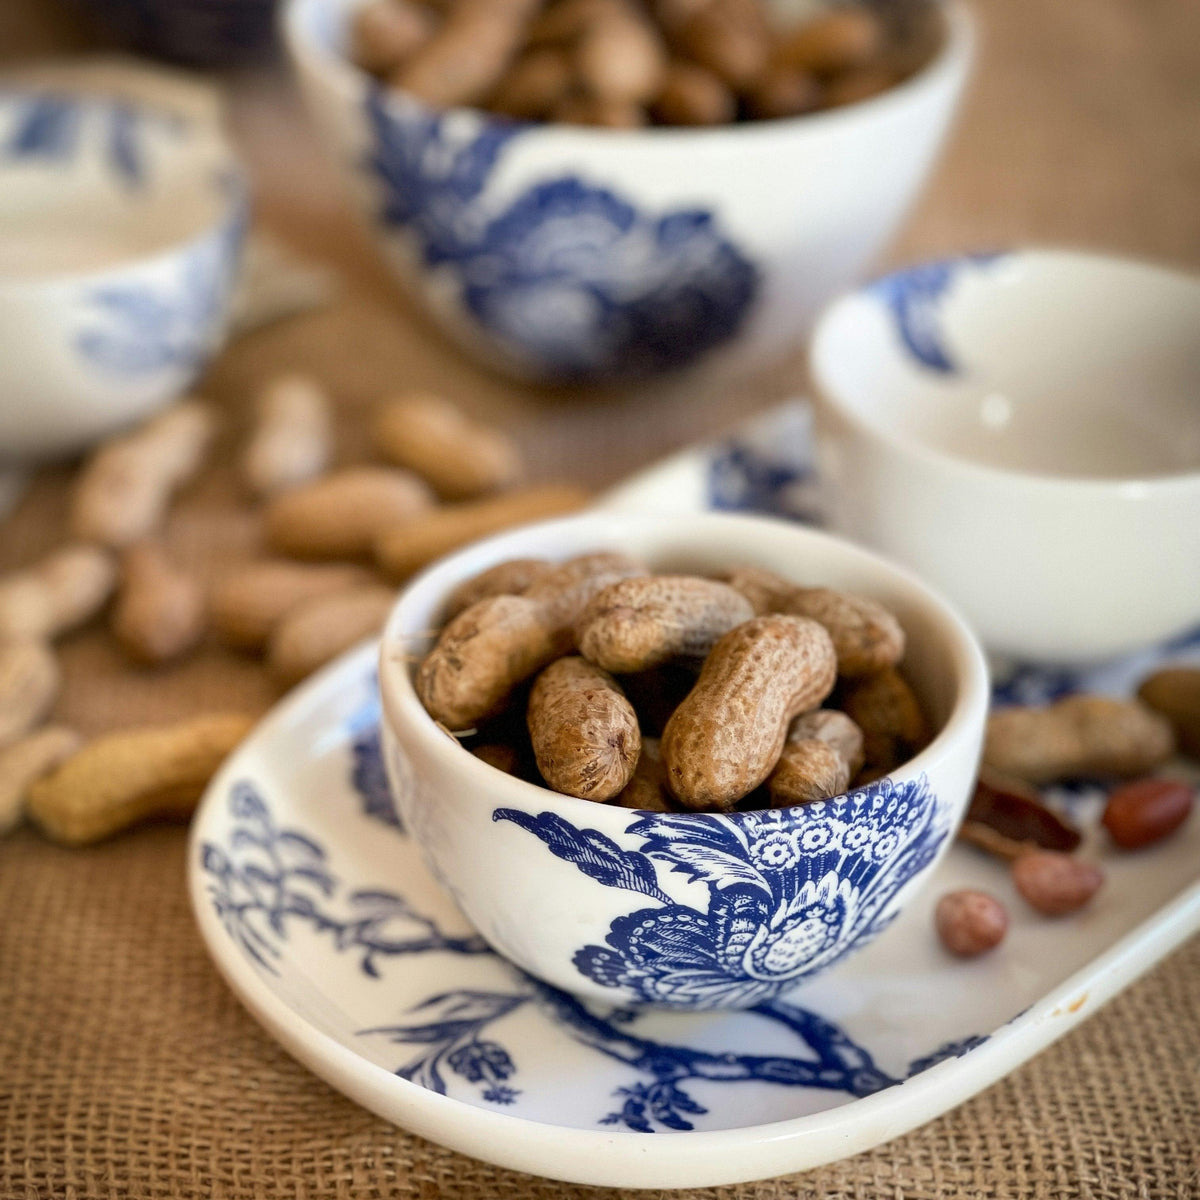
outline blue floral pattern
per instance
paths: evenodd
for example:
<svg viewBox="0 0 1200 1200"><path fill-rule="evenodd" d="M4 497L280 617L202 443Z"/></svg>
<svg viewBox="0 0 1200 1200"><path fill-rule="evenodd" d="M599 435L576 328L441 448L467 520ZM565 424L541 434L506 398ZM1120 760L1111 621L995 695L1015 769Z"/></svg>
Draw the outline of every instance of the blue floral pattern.
<svg viewBox="0 0 1200 1200"><path fill-rule="evenodd" d="M168 113L147 112L118 101L105 102L49 93L36 95L0 92L0 110L9 115L11 121L6 139L0 145L0 164L26 161L61 162L72 160L82 149L86 122L93 120L99 124L97 136L102 158L112 178L134 188L145 181L147 168L144 135L148 130L178 132L183 128L182 119Z"/></svg>
<svg viewBox="0 0 1200 1200"><path fill-rule="evenodd" d="M943 299L965 270L989 265L1003 258L1000 253L981 253L927 263L890 274L872 284L868 290L891 310L898 334L911 355L927 369L946 375L958 375L962 369L947 347L940 321L940 308Z"/></svg>
<svg viewBox="0 0 1200 1200"><path fill-rule="evenodd" d="M638 850L625 850L597 830L579 829L550 811L534 816L514 809L496 809L493 820L513 822L540 838L551 852L603 885L645 895L656 903L613 920L604 946L590 945L578 949L573 962L582 975L603 986L630 989L645 1003L701 1009L723 1006L749 1007L781 995L878 934L890 922L889 903L907 882L932 862L949 830L923 775L908 785L884 779L843 796L794 808L721 816L705 814L643 814L626 831L640 841ZM655 863L707 886L709 900L704 911L674 902L658 884Z"/></svg>
<svg viewBox="0 0 1200 1200"><path fill-rule="evenodd" d="M244 206L225 229L196 243L180 260L173 280L163 284L133 283L94 288L86 300L91 310L91 323L78 332L75 342L77 351L84 360L114 377L135 378L166 370L197 371L213 352L219 319L226 296L233 285L246 218ZM237 187L232 179L226 186Z"/></svg>
<svg viewBox="0 0 1200 1200"><path fill-rule="evenodd" d="M500 1039L505 1018L530 1007L579 1045L633 1071L636 1081L615 1091L616 1108L595 1117L598 1123L642 1133L689 1130L706 1110L684 1087L691 1080L730 1086L744 1081L836 1091L863 1097L902 1081L879 1068L869 1051L836 1024L807 1009L774 998L755 1005L753 1013L786 1031L797 1042L797 1055L720 1053L638 1035L636 1010L618 1007L599 1011L505 963L509 985L501 991L462 987L433 995L409 1008L402 1020L361 1030L359 1036L413 1048L395 1074L444 1095L451 1079L474 1089L479 1102L507 1107L520 1101L520 1064ZM206 841L199 850L210 899L228 934L261 972L277 974L293 931L302 926L328 939L333 953L355 955L363 976L382 981L387 963L411 955L438 954L499 960L479 936L450 936L396 892L382 888L346 889L333 870L326 849L311 836L277 824L264 797L253 784L242 780L231 787L227 805L235 823L225 843ZM646 876L636 854L622 867L600 841L595 854L583 858L629 882ZM963 1053L984 1039L973 1038L915 1061L905 1075L926 1069L950 1053ZM352 780L361 779L357 751L351 769Z"/></svg>
<svg viewBox="0 0 1200 1200"><path fill-rule="evenodd" d="M646 215L617 193L570 175L545 180L523 191L497 214L481 199L507 145L525 131L522 125L460 113L433 113L414 102L371 89L365 105L373 142L368 166L383 189L381 216L386 227L403 232L424 266L455 278L464 311L510 356L561 380L598 375L642 375L682 366L732 338L739 330L759 289L758 271L721 232L713 214L704 208Z"/></svg>

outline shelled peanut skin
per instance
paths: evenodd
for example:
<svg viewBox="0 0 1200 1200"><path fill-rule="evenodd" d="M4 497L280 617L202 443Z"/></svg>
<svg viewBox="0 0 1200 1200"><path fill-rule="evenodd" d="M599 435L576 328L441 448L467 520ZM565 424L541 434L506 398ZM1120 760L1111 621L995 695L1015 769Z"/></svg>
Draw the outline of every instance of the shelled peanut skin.
<svg viewBox="0 0 1200 1200"><path fill-rule="evenodd" d="M534 558L502 562L461 583L446 599L444 626L415 668L415 687L424 707L439 724L462 737L469 750L477 738L484 762L536 762L532 780L569 795L658 811L730 811L736 806L790 806L838 794L850 788L865 764L866 733L846 712L818 707L831 698L839 676L838 641L855 675L842 682L857 689L873 684L901 705L875 705L873 737L891 756L920 749L927 737L926 719L895 665L903 651L903 634L892 615L872 601L770 577L776 587L821 596L820 620L788 612L768 612L730 582L690 575L656 575L624 555L599 551L555 565ZM877 671L867 674L860 655L846 653L848 629L857 647L869 647Z"/></svg>

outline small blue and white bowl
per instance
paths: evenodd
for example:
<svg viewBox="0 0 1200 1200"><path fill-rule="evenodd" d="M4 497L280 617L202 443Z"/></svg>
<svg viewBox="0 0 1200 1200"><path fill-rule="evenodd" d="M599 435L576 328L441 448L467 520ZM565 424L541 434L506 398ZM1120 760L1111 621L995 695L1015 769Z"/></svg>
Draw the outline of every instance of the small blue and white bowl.
<svg viewBox="0 0 1200 1200"><path fill-rule="evenodd" d="M894 920L946 851L972 791L988 701L987 671L980 648L957 615L917 579L866 551L813 530L765 518L710 514L678 518L596 513L528 527L464 549L424 574L403 592L383 637L380 674L384 755L401 814L435 874L487 942L518 966L559 988L600 1002L697 1010L752 1007L790 991L872 940ZM463 750L424 712L412 685L413 656L423 653L446 596L457 583L504 559L534 555L560 560L586 551L620 549L659 570L712 572L748 564L874 597L893 609L909 634L905 670L938 732L928 747L884 779L840 797L788 809L728 814L638 812L566 796L503 774Z"/></svg>
<svg viewBox="0 0 1200 1200"><path fill-rule="evenodd" d="M480 359L520 377L571 382L654 374L699 363L734 370L780 356L799 342L823 302L853 281L889 239L927 176L961 95L971 56L972 22L958 2L937 6L945 28L941 47L916 75L876 97L841 109L789 119L706 129L651 128L631 131L517 123L473 109L438 110L380 85L350 61L346 51L348 19L363 0L291 0L285 14L285 38L313 118L350 178L356 199L397 278L449 336Z"/></svg>
<svg viewBox="0 0 1200 1200"><path fill-rule="evenodd" d="M989 649L1020 660L1076 664L1097 662L1166 640L1196 626L1200 614L1200 278L1144 263L1078 252L1026 250L922 264L891 275L832 304L816 326L810 360L818 406L819 458L831 527L907 565L959 605Z"/></svg>
<svg viewBox="0 0 1200 1200"><path fill-rule="evenodd" d="M5 88L0 94L0 459L8 463L71 453L168 402L189 386L222 342L247 211L246 186L231 151L210 123L174 110L121 100Z"/></svg>

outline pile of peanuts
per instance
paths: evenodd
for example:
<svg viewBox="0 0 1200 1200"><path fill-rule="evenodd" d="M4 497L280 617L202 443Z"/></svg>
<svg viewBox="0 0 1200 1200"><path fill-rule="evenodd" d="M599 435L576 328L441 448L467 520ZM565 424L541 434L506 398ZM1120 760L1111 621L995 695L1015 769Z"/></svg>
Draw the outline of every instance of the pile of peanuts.
<svg viewBox="0 0 1200 1200"><path fill-rule="evenodd" d="M1200 761L1200 667L1168 667L1144 679L1134 700L1076 694L1044 707L1013 706L996 710L989 719L981 773L974 798L959 835L961 839L1008 862L1015 891L1038 913L1055 917L1083 908L1103 886L1104 874L1099 865L1074 853L1082 841L1082 833L1044 802L1039 787L1073 779L1123 780L1108 793L1101 824L1113 848L1130 852L1163 840L1180 830L1193 808L1195 790L1185 779L1158 773L1177 750ZM945 946L955 954L971 958L1001 943L1010 920L1004 903L988 892L966 889L943 895L935 911L935 924Z"/></svg>
<svg viewBox="0 0 1200 1200"><path fill-rule="evenodd" d="M761 568L739 568L718 579L694 575L658 575L622 553L597 551L556 564L536 559L507 560L460 586L447 600L445 625L415 670L415 689L429 714L480 758L498 768L575 797L653 811L726 811L803 804L884 775L918 751L928 740L927 721L910 686L897 669L905 649L905 634L893 614L874 600L822 587L803 587Z"/></svg>
<svg viewBox="0 0 1200 1200"><path fill-rule="evenodd" d="M65 844L89 844L149 816L183 816L191 812L209 778L254 723L249 713L209 713L169 726L118 730L85 744L75 730L46 723L63 683L53 643L64 635L103 615L133 668L168 668L196 651L210 629L227 646L263 657L265 668L280 685L288 687L381 627L395 597L395 583L452 548L508 526L577 509L588 499L576 486L520 486L524 468L514 441L436 396L412 394L386 400L374 412L372 434L378 462L334 470L332 405L311 378L288 375L271 380L261 391L239 455L245 502L259 512L267 555L206 586L170 552L164 531L175 496L194 480L211 454L219 420L209 404L190 398L102 445L82 464L74 488L66 543L41 560L0 577L0 834L16 826L27 814L46 835Z"/></svg>
<svg viewBox="0 0 1200 1200"><path fill-rule="evenodd" d="M777 28L764 0L487 0L373 0L354 14L350 52L357 64L386 83L436 107L477 106L514 119L633 129L651 123L674 126L713 126L743 120L782 118L856 102L885 90L915 71L927 56L921 38L906 36L887 8L855 3L825 8L789 28Z"/></svg>

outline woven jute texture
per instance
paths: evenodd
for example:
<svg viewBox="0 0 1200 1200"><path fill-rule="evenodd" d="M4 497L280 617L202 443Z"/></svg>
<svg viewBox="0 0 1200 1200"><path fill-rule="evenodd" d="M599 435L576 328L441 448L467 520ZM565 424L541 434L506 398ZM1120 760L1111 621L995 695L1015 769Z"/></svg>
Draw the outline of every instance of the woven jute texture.
<svg viewBox="0 0 1200 1200"><path fill-rule="evenodd" d="M24 832L0 847L0 1197L30 1200L130 1197L231 1200L376 1200L380 1198L538 1200L633 1195L553 1183L480 1164L394 1129L335 1093L288 1057L241 1009L205 956L184 896L184 834L152 827L83 854L57 849ZM1200 1197L1200 940L1196 940L1067 1038L979 1097L939 1120L874 1152L791 1179L687 1193L693 1197L768 1200L786 1197L873 1200L1060 1197L1093 1200Z"/></svg>

